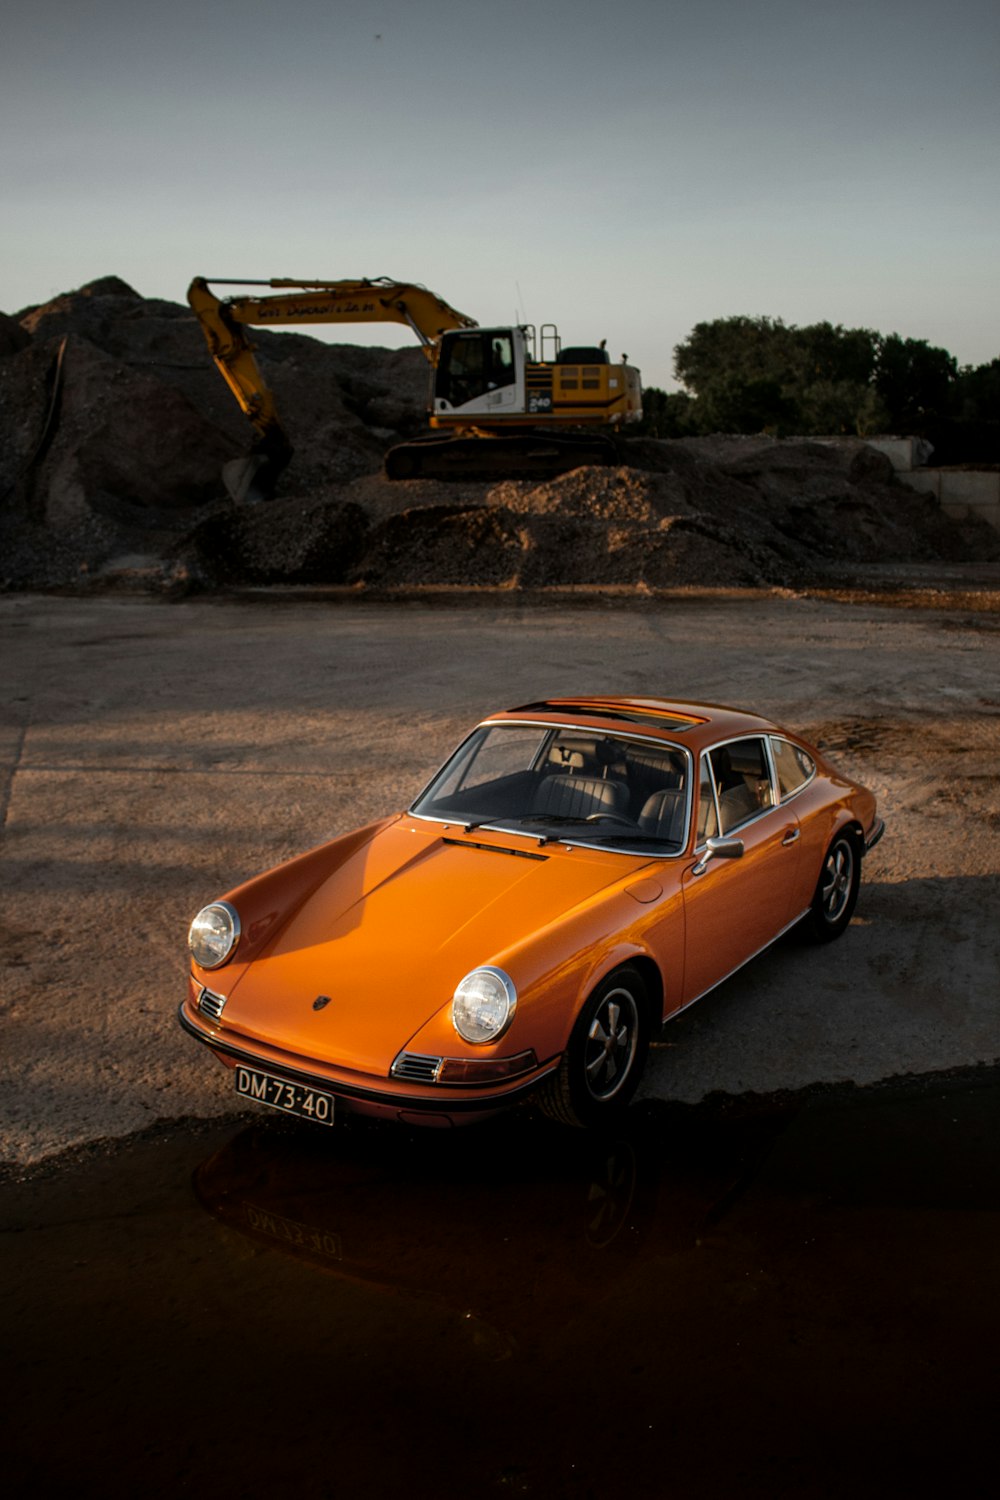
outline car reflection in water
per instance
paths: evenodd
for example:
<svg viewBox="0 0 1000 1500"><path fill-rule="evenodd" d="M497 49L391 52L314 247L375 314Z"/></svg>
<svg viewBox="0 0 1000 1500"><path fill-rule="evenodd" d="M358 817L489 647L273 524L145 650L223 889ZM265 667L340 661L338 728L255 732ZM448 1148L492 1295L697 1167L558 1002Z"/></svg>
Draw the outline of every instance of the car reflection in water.
<svg viewBox="0 0 1000 1500"><path fill-rule="evenodd" d="M468 1324L479 1351L495 1359L544 1338L614 1292L620 1274L644 1254L660 1255L692 1243L697 1229L731 1193L760 1147L761 1129L744 1128L739 1141L702 1130L694 1152L689 1133L678 1127L669 1153L655 1125L665 1107L647 1104L634 1107L616 1132L602 1135L504 1121L472 1132L412 1136L363 1125L339 1132L336 1141L290 1122L252 1124L202 1165L195 1174L195 1190L206 1210L231 1229L324 1272L446 1304Z"/></svg>
<svg viewBox="0 0 1000 1500"><path fill-rule="evenodd" d="M193 1186L202 1205L226 1227L330 1275L437 1302L471 1325L482 1348L494 1357L539 1345L570 1326L599 1324L604 1301L642 1306L651 1295L682 1346L694 1338L704 1350L734 1333L768 1347L775 1329L791 1319L802 1338L817 1324L829 1349L828 1309L835 1305L844 1358L869 1355L880 1380L918 1358L960 1359L970 1379L975 1366L968 1332L985 1317L984 1271L995 1263L995 1228L1000 1202L1000 1091L991 1077L983 1086L905 1084L775 1100L712 1100L694 1107L648 1100L631 1108L615 1132L602 1135L548 1127L530 1112L468 1132L432 1133L358 1124L330 1136L289 1120L255 1122L197 1168ZM939 1347L925 1343L932 1323ZM657 1340L653 1322L641 1335Z"/></svg>
<svg viewBox="0 0 1000 1500"><path fill-rule="evenodd" d="M627 1113L623 1130L601 1137L546 1126L530 1112L467 1132L431 1133L361 1125L324 1133L284 1120L254 1124L196 1169L195 1189L234 1251L254 1242L264 1259L290 1257L337 1285L386 1289L397 1334L370 1369L347 1358L323 1407L342 1412L347 1436L368 1431L389 1390L412 1412L398 1421L405 1463L384 1492L403 1484L416 1456L434 1465L436 1494L469 1494L469 1475L518 1473L539 1495L619 1494L621 1453L629 1454L629 1494L661 1496L667 1458L675 1493L711 1500L723 1492L756 1497L894 1494L935 1474L944 1493L980 1493L985 1464L992 1466L1000 1308L995 1293L1000 1192L1000 1069L859 1089L845 1088L768 1100L714 1098L694 1107L645 1100ZM282 1297L315 1305L315 1339L330 1338L329 1300L260 1270L247 1279L225 1245L212 1264L232 1264L236 1297L245 1285L269 1297L262 1318L282 1318ZM312 1397L293 1381L277 1419L295 1426ZM607 1444L592 1394L612 1391L615 1441ZM435 1434L443 1401L462 1438L442 1447ZM479 1422L482 1409L503 1411L499 1426ZM372 1318L372 1298L360 1297L359 1317ZM448 1491L442 1464L459 1486ZM585 1472L589 1490L569 1480Z"/></svg>

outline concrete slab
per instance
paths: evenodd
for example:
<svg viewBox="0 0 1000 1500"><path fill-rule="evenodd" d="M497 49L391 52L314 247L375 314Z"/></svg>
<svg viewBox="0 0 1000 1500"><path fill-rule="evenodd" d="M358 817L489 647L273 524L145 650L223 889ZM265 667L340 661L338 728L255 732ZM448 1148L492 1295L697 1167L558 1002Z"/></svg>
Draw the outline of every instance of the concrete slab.
<svg viewBox="0 0 1000 1500"><path fill-rule="evenodd" d="M926 462L933 452L932 446L924 439L914 437L877 436L864 439L865 443L888 456L896 472L906 473Z"/></svg>
<svg viewBox="0 0 1000 1500"><path fill-rule="evenodd" d="M1000 531L1000 472L984 470L932 469L917 469L904 475L904 482L911 488L937 497L945 514L960 521L974 517L986 521Z"/></svg>
<svg viewBox="0 0 1000 1500"><path fill-rule="evenodd" d="M930 469L916 469L911 472L904 473L903 480L907 486L922 493L934 494L940 500L941 492L941 471Z"/></svg>
<svg viewBox="0 0 1000 1500"><path fill-rule="evenodd" d="M1000 505L1000 472L983 470L978 471L953 469L943 469L938 471L940 475L942 501L955 504L963 503L969 506L986 507Z"/></svg>

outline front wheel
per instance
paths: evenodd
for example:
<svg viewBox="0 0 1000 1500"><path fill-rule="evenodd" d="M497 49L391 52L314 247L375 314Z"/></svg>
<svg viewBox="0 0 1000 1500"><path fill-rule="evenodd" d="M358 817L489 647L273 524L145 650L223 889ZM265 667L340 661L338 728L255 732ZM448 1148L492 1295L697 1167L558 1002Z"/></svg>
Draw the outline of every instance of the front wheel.
<svg viewBox="0 0 1000 1500"><path fill-rule="evenodd" d="M826 853L807 921L808 932L815 941L824 942L839 937L849 925L858 897L860 881L860 849L858 840L849 833L843 832L835 837Z"/></svg>
<svg viewBox="0 0 1000 1500"><path fill-rule="evenodd" d="M583 1127L600 1124L624 1109L634 1093L644 1068L649 1044L648 996L640 973L627 966L606 977L588 999L578 1019L558 1069L544 1082L537 1097L543 1112L562 1123Z"/></svg>

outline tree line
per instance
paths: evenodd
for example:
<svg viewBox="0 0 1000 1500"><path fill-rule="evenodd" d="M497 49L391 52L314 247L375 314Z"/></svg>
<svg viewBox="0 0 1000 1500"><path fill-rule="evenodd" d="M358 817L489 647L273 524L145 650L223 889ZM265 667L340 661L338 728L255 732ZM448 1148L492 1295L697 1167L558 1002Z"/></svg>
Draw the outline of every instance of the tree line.
<svg viewBox="0 0 1000 1500"><path fill-rule="evenodd" d="M934 443L936 463L1000 462L1000 357L978 367L959 367L950 352L922 341L824 322L801 328L767 317L736 316L699 323L674 352L674 373L684 390L668 393L655 387L645 388L643 431L654 436L673 438L718 432L796 436L847 434L864 437L882 433L922 436Z"/></svg>

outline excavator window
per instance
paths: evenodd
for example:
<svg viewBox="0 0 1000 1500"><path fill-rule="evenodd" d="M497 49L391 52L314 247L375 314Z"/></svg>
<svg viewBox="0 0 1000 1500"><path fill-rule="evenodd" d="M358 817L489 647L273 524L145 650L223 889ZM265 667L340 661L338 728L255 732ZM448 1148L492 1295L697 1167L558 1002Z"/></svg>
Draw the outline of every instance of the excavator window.
<svg viewBox="0 0 1000 1500"><path fill-rule="evenodd" d="M513 385L516 380L515 358L512 334L508 329L477 330L448 333L443 336L435 383L435 397L447 400L454 407L461 406L499 388Z"/></svg>

